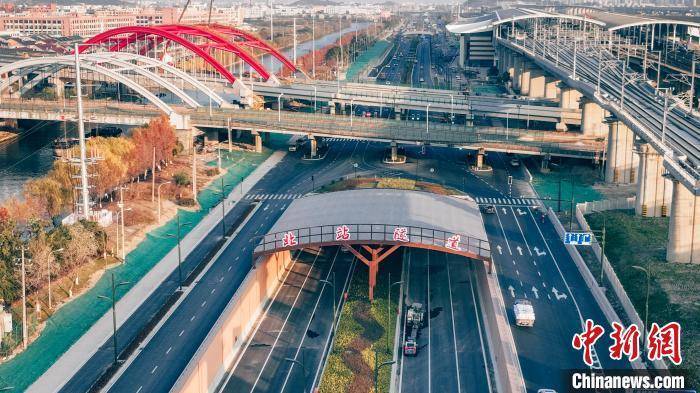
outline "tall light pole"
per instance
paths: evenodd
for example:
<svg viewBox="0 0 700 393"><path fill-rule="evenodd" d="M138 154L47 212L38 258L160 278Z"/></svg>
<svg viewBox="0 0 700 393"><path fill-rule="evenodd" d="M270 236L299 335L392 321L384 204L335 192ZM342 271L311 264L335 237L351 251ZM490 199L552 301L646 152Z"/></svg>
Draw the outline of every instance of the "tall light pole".
<svg viewBox="0 0 700 393"><path fill-rule="evenodd" d="M47 268L48 290L48 306L50 310L53 309L52 304L52 298L51 281L52 283L51 276L51 263L50 259L51 258L47 259ZM52 250L52 253L59 253L63 251L65 249L61 248L60 248L56 250Z"/></svg>
<svg viewBox="0 0 700 393"><path fill-rule="evenodd" d="M308 392L306 380L307 373L305 365L301 362L295 359L289 358L285 358L284 360L293 364L299 365L301 367L303 374L303 392L306 393Z"/></svg>
<svg viewBox="0 0 700 393"><path fill-rule="evenodd" d="M78 127L80 154L80 167L81 189L81 196L82 214L85 219L88 219L90 215L89 190L86 158L86 141L84 123L84 118L82 96L81 78L80 57L80 45L75 43L74 48L75 62L77 107L78 115Z"/></svg>
<svg viewBox="0 0 700 393"><path fill-rule="evenodd" d="M316 114L317 110L317 89L316 85L313 85L314 95L314 114Z"/></svg>
<svg viewBox="0 0 700 393"><path fill-rule="evenodd" d="M117 337L116 316L116 291L118 287L128 285L131 283L127 281L123 281L117 284L116 285L115 280L114 273L112 271L111 276L111 298L103 295L99 295L98 298L109 301L111 301L112 314L113 324L113 336L114 364L116 365L118 361Z"/></svg>
<svg viewBox="0 0 700 393"><path fill-rule="evenodd" d="M316 60L315 55L316 48L315 43L315 14L312 14L312 78L315 79L316 64L315 63Z"/></svg>
<svg viewBox="0 0 700 393"><path fill-rule="evenodd" d="M221 197L222 221L222 238L226 238L225 212L225 199L226 197L225 188L230 186L228 184L224 184L224 180L222 175L220 178L221 184L221 191L220 189Z"/></svg>
<svg viewBox="0 0 700 393"><path fill-rule="evenodd" d="M273 2L274 1L270 0L269 4L270 8L270 44L274 45L274 30L273 21L274 15L273 17L274 11ZM273 65L273 56L269 56L270 60L270 69L272 69Z"/></svg>
<svg viewBox="0 0 700 393"><path fill-rule="evenodd" d="M426 106L426 133L429 133L429 109L431 105L431 103L428 103Z"/></svg>
<svg viewBox="0 0 700 393"><path fill-rule="evenodd" d="M277 98L278 108L278 122L281 122L281 99L283 95L284 97L284 93L280 93Z"/></svg>
<svg viewBox="0 0 700 393"><path fill-rule="evenodd" d="M183 281L182 271L181 264L182 266L181 245L181 228L185 226L190 226L192 223L181 223L180 218L179 209L176 215L176 221L177 226L175 235L171 234L167 234L166 236L172 238L176 238L177 240L178 269L178 290L182 291Z"/></svg>
<svg viewBox="0 0 700 393"><path fill-rule="evenodd" d="M375 349L375 357L374 378L374 392L377 393L379 392L378 382L378 378L379 372L382 367L394 364L396 362L395 360L383 362L381 364L377 364L378 362L378 353Z"/></svg>
<svg viewBox="0 0 700 393"><path fill-rule="evenodd" d="M450 95L451 109L451 121L454 122L454 97L451 93Z"/></svg>
<svg viewBox="0 0 700 393"><path fill-rule="evenodd" d="M158 197L157 206L157 213L158 223L160 222L161 218L161 187L164 185L172 183L170 181L166 181L166 182L159 184L157 190L157 199Z"/></svg>
<svg viewBox="0 0 700 393"><path fill-rule="evenodd" d="M392 307L391 302L391 293L393 286L398 285L403 283L403 281L399 281L392 283L391 278L391 274L389 271L388 276L388 280L389 286L387 296L387 313L388 319L387 319L390 323L392 314L391 311ZM386 338L386 349L387 353L390 353L389 342L390 341L388 332L387 331Z"/></svg>
<svg viewBox="0 0 700 393"><path fill-rule="evenodd" d="M646 274L646 285L645 308L644 332L643 339L643 344L642 346L645 353L646 351L646 339L648 328L648 321L649 301L650 285L650 281L651 275L649 269L639 266L633 265L632 268L642 271Z"/></svg>

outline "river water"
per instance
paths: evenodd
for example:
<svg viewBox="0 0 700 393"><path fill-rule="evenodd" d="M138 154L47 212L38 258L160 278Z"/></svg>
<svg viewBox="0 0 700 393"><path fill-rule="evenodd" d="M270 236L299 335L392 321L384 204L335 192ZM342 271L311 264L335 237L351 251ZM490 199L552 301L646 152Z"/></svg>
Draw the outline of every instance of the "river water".
<svg viewBox="0 0 700 393"><path fill-rule="evenodd" d="M64 135L62 123L42 122L30 122L20 124L25 126L23 132L19 138L0 146L0 203L13 196L19 195L25 182L30 179L44 175L50 170L53 164L52 140ZM339 37L337 32L316 39L316 48L319 49L335 42ZM310 52L313 46L312 41L297 44L297 58ZM353 23L352 25L342 30L343 34L368 27L369 23ZM66 132L69 137L77 137L77 132L74 125L69 123ZM272 70L278 72L282 64L274 58L272 62ZM263 55L262 64L269 68L270 64L269 57ZM287 57L292 58L292 49L282 51ZM91 125L85 124L88 130Z"/></svg>

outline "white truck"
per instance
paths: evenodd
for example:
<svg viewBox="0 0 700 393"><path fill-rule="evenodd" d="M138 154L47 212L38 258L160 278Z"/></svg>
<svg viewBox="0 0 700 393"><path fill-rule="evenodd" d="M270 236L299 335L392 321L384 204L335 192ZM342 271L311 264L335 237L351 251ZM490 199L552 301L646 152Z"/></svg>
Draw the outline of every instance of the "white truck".
<svg viewBox="0 0 700 393"><path fill-rule="evenodd" d="M404 340L403 351L405 356L417 356L418 348L417 342L419 331L423 324L424 318L424 313L422 303L413 303L407 308L406 321L406 325L404 333Z"/></svg>
<svg viewBox="0 0 700 393"><path fill-rule="evenodd" d="M532 304L529 300L523 299L516 299L513 306L516 322L516 326L532 327L535 322L535 313Z"/></svg>

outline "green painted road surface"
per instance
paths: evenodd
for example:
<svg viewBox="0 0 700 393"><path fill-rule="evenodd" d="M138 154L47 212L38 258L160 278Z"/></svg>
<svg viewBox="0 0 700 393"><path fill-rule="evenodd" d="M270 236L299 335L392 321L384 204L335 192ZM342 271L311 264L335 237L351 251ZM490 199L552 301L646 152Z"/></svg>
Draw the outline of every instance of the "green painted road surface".
<svg viewBox="0 0 700 393"><path fill-rule="evenodd" d="M346 74L346 80L350 81L354 81L358 78L361 71L366 67L369 62L378 57L382 55L386 49L390 44L390 42L384 40L380 40L375 43L371 48L361 54L350 66Z"/></svg>
<svg viewBox="0 0 700 393"><path fill-rule="evenodd" d="M592 187L597 178L589 174L579 173L575 171L572 176L567 170L560 172L551 172L546 174L535 170L531 170L533 178L532 185L541 198L546 199L551 199L553 200L545 203L546 206L551 207L556 210L558 206L557 199L559 199L559 189L561 186L561 209L566 211L570 209L572 197L572 178L573 180L573 199L575 203L595 201L605 199L605 196Z"/></svg>
<svg viewBox="0 0 700 393"><path fill-rule="evenodd" d="M111 282L108 274L104 274L94 287L62 307L48 319L46 326L40 337L25 350L14 358L0 365L0 389L4 386L12 386L14 391L24 391L42 374L103 315L110 309L110 303L97 297L102 295L111 297ZM128 281L133 284L120 288L117 293L118 300L176 245L176 239L168 238L168 234L176 233L176 221L174 217L165 224L150 232L144 240L132 251L127 255L126 263L108 270L115 275L116 282ZM222 167L228 169L223 182L231 187L226 187L226 192L237 191L236 185L271 155L272 151L266 148L262 154L242 151L222 152ZM193 224L182 228L182 236L189 232L220 200L220 182L218 178L198 194L198 200L202 208L195 212L180 209L181 221ZM206 165L217 166L215 161Z"/></svg>

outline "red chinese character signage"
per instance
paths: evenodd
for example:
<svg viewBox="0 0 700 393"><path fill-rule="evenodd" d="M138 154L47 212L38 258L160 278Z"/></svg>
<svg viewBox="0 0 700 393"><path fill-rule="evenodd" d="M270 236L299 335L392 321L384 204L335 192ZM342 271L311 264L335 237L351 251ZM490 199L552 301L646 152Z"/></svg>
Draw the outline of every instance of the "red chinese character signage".
<svg viewBox="0 0 700 393"><path fill-rule="evenodd" d="M609 335L613 341L613 345L609 346L610 356L613 359L618 360L622 359L623 354L628 357L629 361L633 361L639 358L640 351L640 347L639 343L640 339L640 332L637 325L632 325L625 329L624 326L617 322L612 322L613 332Z"/></svg>
<svg viewBox="0 0 700 393"><path fill-rule="evenodd" d="M285 247L290 247L295 246L299 243L298 242L296 237L292 231L291 231L284 233L282 240L282 246Z"/></svg>
<svg viewBox="0 0 700 393"><path fill-rule="evenodd" d="M408 231L406 227L398 227L394 229L393 236L393 240L396 241L405 242L409 242Z"/></svg>
<svg viewBox="0 0 700 393"><path fill-rule="evenodd" d="M682 358L680 350L680 340L681 326L676 322L672 322L661 327L656 323L652 324L647 338L648 346L648 358L652 361L667 358L676 365L682 364Z"/></svg>
<svg viewBox="0 0 700 393"><path fill-rule="evenodd" d="M460 235L453 235L448 238L447 239L445 243L445 247L452 250L459 251L461 250L459 246L461 239Z"/></svg>
<svg viewBox="0 0 700 393"><path fill-rule="evenodd" d="M346 225L343 225L336 227L335 234L335 240L338 241L346 241L350 239L350 231L348 226Z"/></svg>
<svg viewBox="0 0 700 393"><path fill-rule="evenodd" d="M593 365L593 347L596 342L604 333L604 328L595 324L592 320L588 319L585 324L585 330L581 333L574 335L572 342L573 348L579 350L583 349L583 359L586 365L591 366Z"/></svg>
<svg viewBox="0 0 700 393"><path fill-rule="evenodd" d="M651 361L667 359L679 366L682 362L680 347L681 326L676 322L672 322L661 327L656 323L652 324L646 337L647 347L647 357ZM611 359L620 360L625 356L630 362L640 358L640 341L641 337L640 328L633 324L626 328L618 322L612 322L613 331L608 335L614 343L608 348ZM598 339L604 334L605 330L602 326L594 324L589 318L582 333L574 335L572 342L573 348L579 350L583 349L583 360L589 366L593 366L593 347Z"/></svg>

